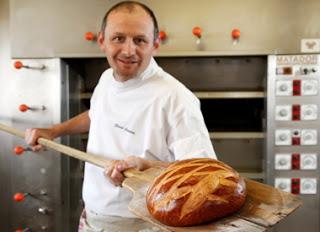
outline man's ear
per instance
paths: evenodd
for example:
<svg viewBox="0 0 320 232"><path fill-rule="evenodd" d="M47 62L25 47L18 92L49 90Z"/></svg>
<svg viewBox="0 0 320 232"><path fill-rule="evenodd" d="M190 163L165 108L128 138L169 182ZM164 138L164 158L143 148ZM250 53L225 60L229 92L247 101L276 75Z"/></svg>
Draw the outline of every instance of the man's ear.
<svg viewBox="0 0 320 232"><path fill-rule="evenodd" d="M154 48L154 52L153 53L154 55L158 52L160 44L160 40L158 38L154 40L153 44Z"/></svg>
<svg viewBox="0 0 320 232"><path fill-rule="evenodd" d="M104 33L100 32L98 34L97 41L101 51L105 52L105 48L104 39L105 41Z"/></svg>

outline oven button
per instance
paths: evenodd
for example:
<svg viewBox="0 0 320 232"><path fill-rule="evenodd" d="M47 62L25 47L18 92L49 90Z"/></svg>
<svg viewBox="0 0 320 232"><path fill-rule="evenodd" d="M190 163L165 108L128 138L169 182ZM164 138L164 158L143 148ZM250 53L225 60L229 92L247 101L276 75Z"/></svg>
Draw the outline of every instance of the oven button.
<svg viewBox="0 0 320 232"><path fill-rule="evenodd" d="M291 145L291 131L289 130L276 130L275 133L275 144L280 146L283 145Z"/></svg>
<svg viewBox="0 0 320 232"><path fill-rule="evenodd" d="M280 112L280 116L287 116L288 114L288 112L284 109L283 108Z"/></svg>
<svg viewBox="0 0 320 232"><path fill-rule="evenodd" d="M315 130L301 130L301 145L317 145L317 131Z"/></svg>
<svg viewBox="0 0 320 232"><path fill-rule="evenodd" d="M288 89L288 85L284 84L283 83L280 87L280 90L283 91L287 91Z"/></svg>
<svg viewBox="0 0 320 232"><path fill-rule="evenodd" d="M285 190L287 187L286 183L280 183L278 186L280 189Z"/></svg>
<svg viewBox="0 0 320 232"><path fill-rule="evenodd" d="M278 170L290 170L291 168L291 154L276 154L275 157L275 169Z"/></svg>
<svg viewBox="0 0 320 232"><path fill-rule="evenodd" d="M301 188L300 190L301 194L316 194L317 192L317 179L315 178L301 178Z"/></svg>
<svg viewBox="0 0 320 232"><path fill-rule="evenodd" d="M317 155L315 154L301 154L301 169L304 170L316 170L317 168Z"/></svg>
<svg viewBox="0 0 320 232"><path fill-rule="evenodd" d="M311 95L317 95L318 93L318 81L316 80L303 80L302 83L302 95L310 96Z"/></svg>
<svg viewBox="0 0 320 232"><path fill-rule="evenodd" d="M318 109L317 105L313 104L309 104L311 105L302 105L301 108L301 119L304 120L316 120L318 117Z"/></svg>
<svg viewBox="0 0 320 232"><path fill-rule="evenodd" d="M292 96L292 81L288 80L290 81L286 81L280 80L282 81L276 81L276 95L279 96Z"/></svg>
<svg viewBox="0 0 320 232"><path fill-rule="evenodd" d="M280 141L285 141L287 139L287 135L285 134L281 134L279 138L280 138Z"/></svg>
<svg viewBox="0 0 320 232"><path fill-rule="evenodd" d="M291 120L291 110L292 112L291 107L290 105L278 105L280 106L276 106L276 111L275 109L276 114L275 116L275 120L280 121L287 121Z"/></svg>
<svg viewBox="0 0 320 232"><path fill-rule="evenodd" d="M289 178L275 178L275 187L283 191L287 192L291 192L291 179Z"/></svg>

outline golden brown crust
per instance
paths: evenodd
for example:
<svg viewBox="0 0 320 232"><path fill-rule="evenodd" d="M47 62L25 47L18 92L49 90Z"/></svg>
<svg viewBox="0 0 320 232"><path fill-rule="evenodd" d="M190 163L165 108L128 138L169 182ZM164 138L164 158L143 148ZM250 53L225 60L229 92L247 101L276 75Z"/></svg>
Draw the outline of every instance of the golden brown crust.
<svg viewBox="0 0 320 232"><path fill-rule="evenodd" d="M158 220L166 225L175 226L189 226L204 223L227 215L240 209L245 202L246 192L245 182L234 169L219 161L207 158L196 158L176 162L171 165L155 179L148 191L146 199L149 212Z"/></svg>

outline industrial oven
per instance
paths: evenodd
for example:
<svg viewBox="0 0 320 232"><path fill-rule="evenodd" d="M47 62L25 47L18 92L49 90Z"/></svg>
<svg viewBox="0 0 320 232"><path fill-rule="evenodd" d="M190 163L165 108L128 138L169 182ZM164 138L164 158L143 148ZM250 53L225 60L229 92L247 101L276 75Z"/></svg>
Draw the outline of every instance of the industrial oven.
<svg viewBox="0 0 320 232"><path fill-rule="evenodd" d="M266 164L267 183L273 185L279 189L299 195L303 201L302 207L290 216L283 222L279 224L277 231L302 231L306 229L309 231L319 231L320 208L319 199L319 150L320 152L319 135L320 124L319 117L319 110L320 98L319 94L320 64L320 55L304 55L268 56L268 67L267 112L266 155Z"/></svg>
<svg viewBox="0 0 320 232"><path fill-rule="evenodd" d="M285 228L290 228L290 231L300 231L308 225L311 231L318 231L319 206L318 181L319 173L318 169L319 89L319 55L279 56L272 55L268 56L248 56L156 57L157 63L191 89L201 102L201 109L215 149L219 159L231 165L246 177L270 184L285 191L300 195L304 204L298 211L275 227L273 231L281 231ZM17 200L12 202L11 209L15 216L10 219L11 228L29 228L33 231L43 230L56 231L62 229L72 231L76 230L79 215L82 209L81 190L83 171L83 162L59 155L55 152L48 150L39 154L28 151L28 148L24 147L25 152L11 158L19 172L13 174L10 192L13 198L18 193L23 193L25 198L21 201ZM20 63L14 62L15 66L20 66L15 72L16 87L27 89L14 100L15 114L13 126L19 128L50 126L73 116L89 108L92 92L101 74L109 66L104 58L67 58L65 59L25 59ZM85 151L87 135L61 137L62 143ZM23 140L14 138L12 148L17 153L17 146L25 146ZM28 84L37 82L37 86L29 89Z"/></svg>
<svg viewBox="0 0 320 232"><path fill-rule="evenodd" d="M272 185L280 189L299 195L304 202L301 207L271 231L302 231L315 232L320 230L319 174L319 103L320 54L300 54L300 43L303 38L319 38L319 0L296 1L286 0L259 1L255 0L238 1L188 0L182 6L180 1L164 0L141 0L156 11L163 38L159 55L155 59L161 67L182 82L200 99L202 112L215 150L219 158L239 171L241 175ZM95 40L97 28L105 11L119 0L92 0L44 1L32 0L26 1L10 0L11 48L12 65L10 69L10 76L0 80L0 84L9 83L8 88L0 87L10 99L10 104L1 105L0 122L21 130L31 127L44 127L61 122L89 108L92 92L102 72L109 67L99 50ZM79 217L83 206L81 195L84 163L49 150L35 153L25 146L24 140L0 133L0 173L0 181L5 187L0 189L0 231L22 230L27 231L76 231ZM84 135L66 136L56 141L85 151L88 136ZM320 47L319 40L313 40L311 44ZM6 30L0 27L0 32L6 35ZM9 0L0 2L7 4L9 12ZM87 12L95 12L95 18ZM277 55L296 53L300 55ZM177 15L176 9L181 9Z"/></svg>

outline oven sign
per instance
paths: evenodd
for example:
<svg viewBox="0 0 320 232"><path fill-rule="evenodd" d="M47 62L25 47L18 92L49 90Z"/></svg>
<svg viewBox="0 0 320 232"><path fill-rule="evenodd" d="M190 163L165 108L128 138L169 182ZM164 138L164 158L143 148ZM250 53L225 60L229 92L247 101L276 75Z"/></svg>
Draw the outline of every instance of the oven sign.
<svg viewBox="0 0 320 232"><path fill-rule="evenodd" d="M294 55L292 56L277 56L277 65L317 65L318 63L318 56L316 55Z"/></svg>

